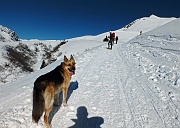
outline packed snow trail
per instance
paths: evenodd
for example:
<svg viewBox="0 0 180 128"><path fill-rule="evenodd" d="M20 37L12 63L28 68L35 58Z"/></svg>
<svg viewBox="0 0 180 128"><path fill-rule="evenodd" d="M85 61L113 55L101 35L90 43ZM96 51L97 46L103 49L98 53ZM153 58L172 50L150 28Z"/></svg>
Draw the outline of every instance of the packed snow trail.
<svg viewBox="0 0 180 128"><path fill-rule="evenodd" d="M79 128L80 125L83 128L133 128L176 128L180 127L180 122L178 117L180 116L178 107L169 96L169 95L163 92L162 88L158 88L158 85L149 80L145 73L143 72L136 59L132 58L133 52L133 47L123 42L114 45L112 50L107 49L105 44L89 50L75 56L77 67L76 74L73 76L68 95L68 107L54 107L50 116L50 120L53 128ZM19 97L13 101L18 103L14 107L3 112L1 112L0 125L3 128L26 128L43 127L43 119L42 117L38 125L31 124L32 98L32 89L27 89L24 93L29 95L25 97Z"/></svg>
<svg viewBox="0 0 180 128"><path fill-rule="evenodd" d="M68 111L64 112L60 110L57 115L57 119L61 118L63 114L64 121L59 123L55 120L53 120L61 126L71 126L67 119L77 119L75 111L80 106L85 106L89 114L88 117L99 117L103 118L104 122L100 127L109 128L111 127L116 128L126 127L124 128L148 128L146 127L161 128L180 127L179 116L179 111L176 106L172 101L169 96L157 89L154 84L150 81L148 79L138 66L133 61L129 54L133 51L129 49L127 44L120 44L114 45L113 50L107 50L105 46L99 47L94 49L90 51L85 52L83 55L77 56L78 60L77 75L73 78L78 80L79 88L73 94L68 102L71 103L70 108L73 110L71 114ZM79 120L79 122L83 122L83 120Z"/></svg>

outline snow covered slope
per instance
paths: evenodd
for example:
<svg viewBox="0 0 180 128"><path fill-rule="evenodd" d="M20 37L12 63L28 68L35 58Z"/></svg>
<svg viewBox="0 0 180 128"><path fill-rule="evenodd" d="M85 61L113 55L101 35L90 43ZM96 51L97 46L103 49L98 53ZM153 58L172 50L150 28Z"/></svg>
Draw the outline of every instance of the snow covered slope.
<svg viewBox="0 0 180 128"><path fill-rule="evenodd" d="M77 64L76 74L72 78L68 94L68 107L58 106L60 107L53 107L49 120L51 123L53 128L101 128L170 128L180 128L180 123L179 119L180 115L180 52L180 33L178 33L178 27L169 34L177 36L167 36L166 31L170 30L174 25L178 26L180 22L173 20L169 22L169 23L150 32L150 34L146 33L140 35L136 32L130 31L128 36L128 31L122 32L119 30L116 31L119 38L118 44L114 44L112 50L107 50L107 44L102 42L103 37L109 33L105 33L95 36L90 36L80 37L73 39L69 39L69 42L61 47L62 52L68 56L73 53ZM37 125L31 123L32 99L32 93L33 83L37 77L55 68L63 60L60 56L57 61L46 67L40 70L38 70L11 83L1 85L0 92L0 128L43 128L43 117ZM50 43L57 41L45 41L48 45ZM158 32L161 28L161 34L159 37Z"/></svg>
<svg viewBox="0 0 180 128"><path fill-rule="evenodd" d="M154 15L149 16L151 17L145 17L138 19L127 25L123 28L123 30L130 31L134 31L138 32L142 31L144 33L159 27L160 26L161 26L167 23L176 19L178 18L161 18Z"/></svg>
<svg viewBox="0 0 180 128"><path fill-rule="evenodd" d="M180 26L179 21L180 23L180 18L174 20L170 22L168 22L168 23L161 26L160 27L153 30L145 34L148 35L148 34L151 35L153 34L158 35L175 35L173 36L178 35L179 35L180 31Z"/></svg>

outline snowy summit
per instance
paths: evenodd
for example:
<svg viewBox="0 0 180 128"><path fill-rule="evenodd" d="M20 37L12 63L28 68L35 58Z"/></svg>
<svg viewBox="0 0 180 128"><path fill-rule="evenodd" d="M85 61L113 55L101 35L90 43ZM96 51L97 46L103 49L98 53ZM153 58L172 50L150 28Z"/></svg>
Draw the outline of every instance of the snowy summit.
<svg viewBox="0 0 180 128"><path fill-rule="evenodd" d="M1 61L0 70L1 70L0 77L0 128L44 128L43 118L42 116L38 124L32 124L32 94L33 84L37 77L52 70L63 61L63 56L73 54L76 61L76 73L72 78L68 92L68 96L67 100L68 106L66 107L61 106L57 107L54 106L49 117L49 121L53 128L142 128L179 128L180 126L180 47L180 25L179 18L162 18L152 15L153 16L140 18L120 29L112 31L119 37L118 43L113 45L112 50L107 49L107 43L102 40L109 35L109 31L96 36L85 36L66 40L68 41L52 40L43 41L39 40L24 40L14 41L4 31L0 30L0 37L4 37L0 42ZM43 60L47 65L40 70ZM18 54L20 58L16 58L13 53ZM13 56L17 61L12 61ZM29 59L22 60L25 56Z"/></svg>

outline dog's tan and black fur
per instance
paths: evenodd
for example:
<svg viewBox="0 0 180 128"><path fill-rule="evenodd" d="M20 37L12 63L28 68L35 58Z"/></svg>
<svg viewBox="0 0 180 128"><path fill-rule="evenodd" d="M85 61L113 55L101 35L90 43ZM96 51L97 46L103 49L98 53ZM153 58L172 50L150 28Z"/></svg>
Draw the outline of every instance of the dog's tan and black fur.
<svg viewBox="0 0 180 128"><path fill-rule="evenodd" d="M45 111L44 118L45 127L50 128L49 122L48 121L48 117L51 110L53 106L53 102L55 106L56 105L59 105L59 94L61 90L62 92L63 100L62 102L64 106L67 106L66 97L67 99L67 93L70 82L71 77L74 73L75 75L75 61L72 55L71 56L69 61L65 55L64 58L64 62L63 62L53 70L37 78L35 82L34 81L33 96L33 101L32 120L33 122L38 123L39 120L43 113Z"/></svg>

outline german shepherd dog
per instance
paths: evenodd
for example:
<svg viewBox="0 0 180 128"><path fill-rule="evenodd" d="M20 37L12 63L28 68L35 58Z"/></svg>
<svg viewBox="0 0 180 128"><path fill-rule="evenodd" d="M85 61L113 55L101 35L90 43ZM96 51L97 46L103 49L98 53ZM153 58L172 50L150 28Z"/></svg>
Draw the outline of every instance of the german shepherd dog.
<svg viewBox="0 0 180 128"><path fill-rule="evenodd" d="M49 114L53 106L53 102L55 106L56 105L59 105L59 94L61 90L62 92L62 96L63 96L62 100L64 100L62 102L64 106L67 106L66 97L67 99L67 93L70 82L71 76L75 74L75 61L72 55L71 56L69 61L65 55L64 58L64 62L63 62L53 70L45 74L38 77L34 83L33 94L33 105L32 116L32 120L34 123L38 123L39 120L43 113L45 111L44 118L45 127L50 128L50 126L48 120Z"/></svg>

